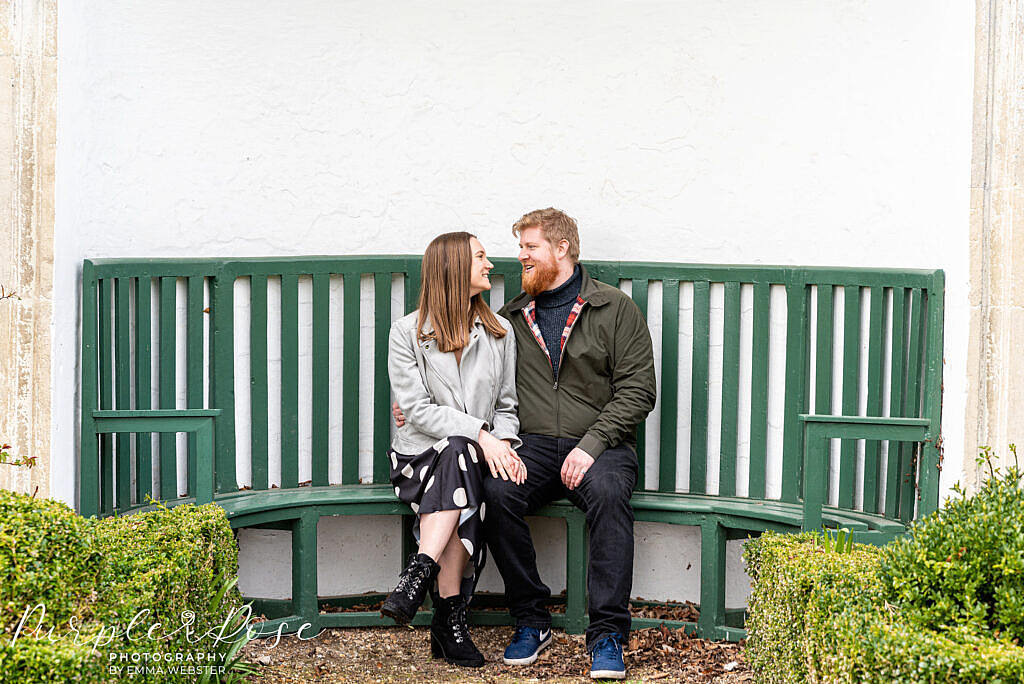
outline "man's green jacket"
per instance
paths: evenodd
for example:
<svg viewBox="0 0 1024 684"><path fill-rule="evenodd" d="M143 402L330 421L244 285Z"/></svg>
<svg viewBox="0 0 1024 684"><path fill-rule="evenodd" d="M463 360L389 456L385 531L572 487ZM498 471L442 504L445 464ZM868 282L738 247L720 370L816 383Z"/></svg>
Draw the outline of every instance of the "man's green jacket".
<svg viewBox="0 0 1024 684"><path fill-rule="evenodd" d="M631 299L620 290L591 278L581 263L582 279L579 297L585 302L572 327L562 352L557 383L553 376L552 365L542 348L524 312L532 300L530 295L522 293L506 304L499 313L510 321L515 331L518 358L516 378L521 433L579 439L578 447L596 459L607 449L625 444L635 448L635 429L653 408L656 400L656 381L650 332L639 309Z"/></svg>

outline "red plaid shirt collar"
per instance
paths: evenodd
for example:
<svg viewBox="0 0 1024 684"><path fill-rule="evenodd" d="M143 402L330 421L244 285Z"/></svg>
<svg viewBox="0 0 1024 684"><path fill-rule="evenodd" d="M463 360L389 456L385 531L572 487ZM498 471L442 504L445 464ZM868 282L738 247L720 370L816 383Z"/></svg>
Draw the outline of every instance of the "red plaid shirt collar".
<svg viewBox="0 0 1024 684"><path fill-rule="evenodd" d="M531 299L528 303L522 310L525 318L536 340L547 357L551 364L551 356L539 327L536 321L536 313L535 300ZM573 327L582 309L586 302L579 294L567 318L560 340L559 354L560 358Z"/></svg>

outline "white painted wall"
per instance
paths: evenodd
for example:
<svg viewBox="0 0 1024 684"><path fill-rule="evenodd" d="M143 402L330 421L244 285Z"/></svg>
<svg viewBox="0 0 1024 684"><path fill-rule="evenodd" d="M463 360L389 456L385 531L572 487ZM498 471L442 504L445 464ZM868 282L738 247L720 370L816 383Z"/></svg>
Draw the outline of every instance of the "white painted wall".
<svg viewBox="0 0 1024 684"><path fill-rule="evenodd" d="M410 2L83 1L60 3L53 427L53 495L71 502L75 496L78 319L81 260L86 257L402 253L420 251L437 232L464 228L476 232L494 255L515 254L509 224L526 210L554 204L579 219L586 258L679 261L944 268L947 274L944 488L960 477L966 383L968 200L972 92L973 6L953 1L733 2L451 2L440 6ZM693 532L639 524L635 595L696 600L699 549ZM327 520L321 526L321 579L330 593L386 588L376 568L397 551L377 549L392 523L366 521L366 530ZM287 594L287 567L259 563L279 540L243 536L243 590L267 596ZM371 559L363 569L338 573L332 552L342 541L358 550L344 555ZM733 549L728 604L742 605L746 585ZM547 552L541 569L557 592L564 582L564 560ZM557 531L545 520L540 543L556 549ZM501 588L491 568L483 588ZM693 567L680 578L681 557Z"/></svg>

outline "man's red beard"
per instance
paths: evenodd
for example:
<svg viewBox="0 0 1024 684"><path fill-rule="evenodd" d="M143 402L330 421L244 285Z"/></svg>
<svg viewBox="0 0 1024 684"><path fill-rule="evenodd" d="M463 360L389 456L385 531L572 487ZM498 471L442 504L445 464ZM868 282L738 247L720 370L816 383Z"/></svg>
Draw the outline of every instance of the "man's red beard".
<svg viewBox="0 0 1024 684"><path fill-rule="evenodd" d="M554 261L543 263L535 260L531 263L534 267L529 273L524 269L522 276L522 286L524 291L534 297L546 291L551 288L558 276L558 267Z"/></svg>

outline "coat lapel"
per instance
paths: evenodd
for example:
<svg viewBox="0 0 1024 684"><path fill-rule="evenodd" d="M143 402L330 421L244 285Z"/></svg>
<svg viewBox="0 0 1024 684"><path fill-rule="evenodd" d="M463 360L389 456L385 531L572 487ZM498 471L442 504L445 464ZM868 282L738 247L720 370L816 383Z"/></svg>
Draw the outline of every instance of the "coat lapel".
<svg viewBox="0 0 1024 684"><path fill-rule="evenodd" d="M449 386L453 396L460 404L462 410L466 411L466 402L460 379L459 370L454 354L441 352L436 340L420 340L419 344L422 350L425 365L437 375ZM425 323L425 332L433 330L429 317Z"/></svg>

